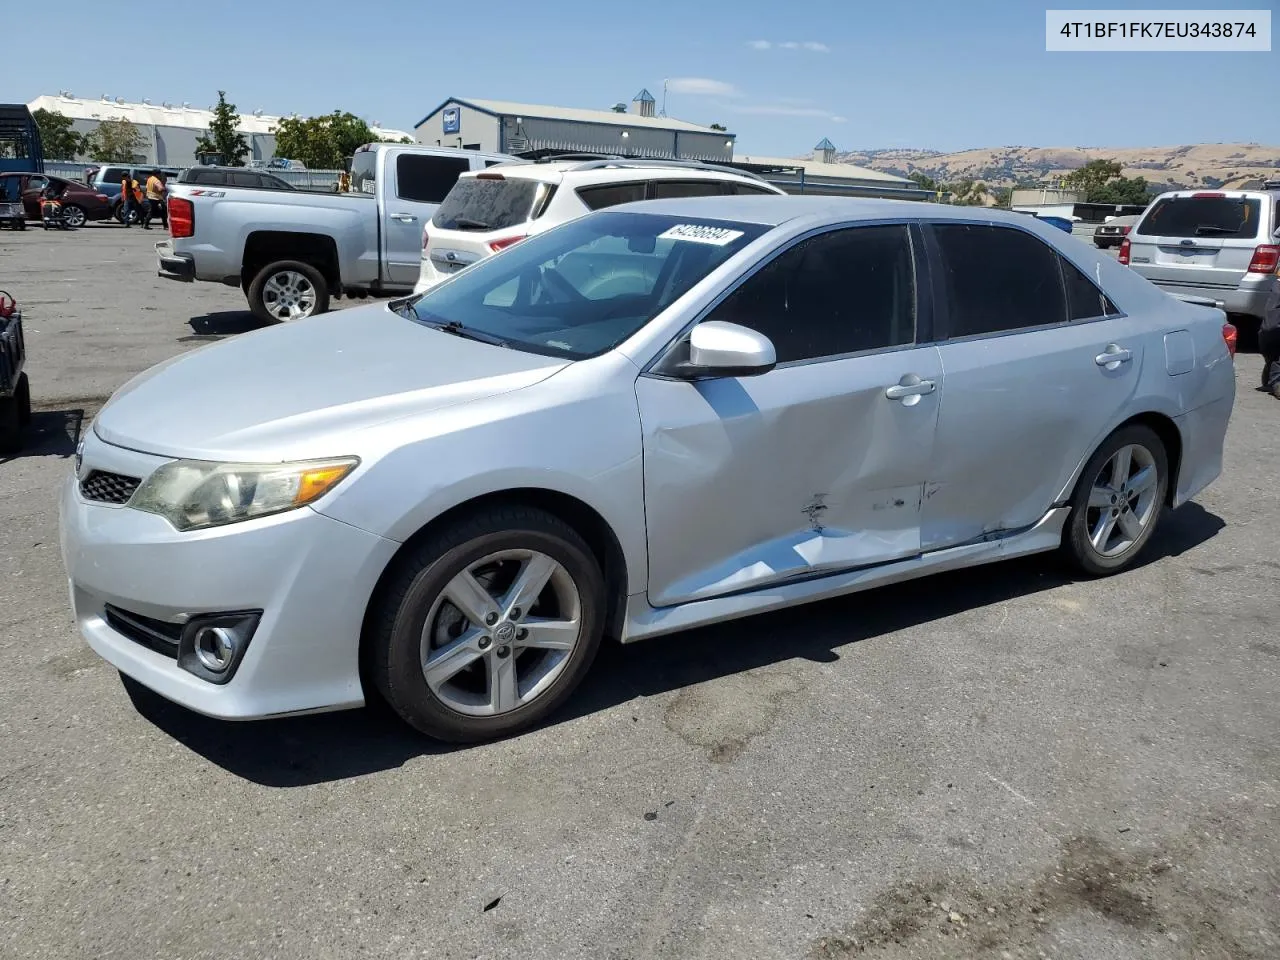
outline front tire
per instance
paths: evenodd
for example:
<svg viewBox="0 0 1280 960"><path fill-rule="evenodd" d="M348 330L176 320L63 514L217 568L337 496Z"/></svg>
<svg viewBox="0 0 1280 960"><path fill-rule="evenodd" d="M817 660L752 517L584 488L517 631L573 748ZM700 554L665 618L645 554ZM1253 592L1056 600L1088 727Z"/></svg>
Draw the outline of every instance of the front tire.
<svg viewBox="0 0 1280 960"><path fill-rule="evenodd" d="M420 545L385 585L370 622L370 678L387 704L406 722L426 735L449 742L477 742L511 735L538 723L568 698L589 670L600 645L605 623L606 592L599 564L579 534L557 517L529 507L488 508L447 528Z"/></svg>
<svg viewBox="0 0 1280 960"><path fill-rule="evenodd" d="M1150 427L1134 424L1119 429L1108 437L1085 465L1071 502L1071 508L1062 548L1074 566L1090 576L1104 576L1120 572L1133 564L1156 530L1163 512L1169 481L1168 455L1163 442Z"/></svg>
<svg viewBox="0 0 1280 960"><path fill-rule="evenodd" d="M251 311L260 320L267 323L292 322L325 312L329 309L330 293L325 279L317 269L309 264L295 261L280 261L269 264L261 269L250 283L247 295Z"/></svg>

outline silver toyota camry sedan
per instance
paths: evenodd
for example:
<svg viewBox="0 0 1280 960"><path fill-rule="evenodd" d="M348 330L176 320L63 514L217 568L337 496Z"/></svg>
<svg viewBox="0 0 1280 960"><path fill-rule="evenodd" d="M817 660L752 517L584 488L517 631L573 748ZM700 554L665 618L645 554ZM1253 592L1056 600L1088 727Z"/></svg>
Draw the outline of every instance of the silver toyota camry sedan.
<svg viewBox="0 0 1280 960"><path fill-rule="evenodd" d="M61 496L62 546L77 624L91 646L126 675L172 700L212 717L244 719L354 707L379 697L419 731L450 741L475 741L509 734L544 718L582 682L604 637L629 642L951 569L1056 549L1087 575L1114 574L1135 563L1162 518L1218 477L1234 395L1234 330L1213 306L1178 301L1073 237L1022 215L906 202L760 196L655 201L603 210L514 245L421 295L272 327L183 355L146 371L117 391L87 432Z"/></svg>

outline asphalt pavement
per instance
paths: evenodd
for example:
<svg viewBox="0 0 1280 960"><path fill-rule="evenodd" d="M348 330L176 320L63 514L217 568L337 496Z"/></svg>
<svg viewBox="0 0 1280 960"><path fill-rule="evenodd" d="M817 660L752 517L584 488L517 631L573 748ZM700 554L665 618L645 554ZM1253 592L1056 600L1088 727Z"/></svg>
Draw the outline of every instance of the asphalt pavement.
<svg viewBox="0 0 1280 960"><path fill-rule="evenodd" d="M31 448L0 466L0 958L95 958L547 958L1054 958L1058 960L1271 960L1280 954L1280 643L1276 627L1280 403L1258 392L1259 357L1238 357L1239 394L1222 478L1193 503L1166 517L1147 564L1110 580L1071 581L1052 557L1004 563L607 651L576 698L550 725L500 744L444 749L364 712L234 725L199 718L125 684L74 633L57 542L56 487L69 469L77 434L112 390L154 361L254 327L239 289L159 280L150 244L164 234L104 225L69 233L0 233L0 283L25 306L35 413Z"/></svg>

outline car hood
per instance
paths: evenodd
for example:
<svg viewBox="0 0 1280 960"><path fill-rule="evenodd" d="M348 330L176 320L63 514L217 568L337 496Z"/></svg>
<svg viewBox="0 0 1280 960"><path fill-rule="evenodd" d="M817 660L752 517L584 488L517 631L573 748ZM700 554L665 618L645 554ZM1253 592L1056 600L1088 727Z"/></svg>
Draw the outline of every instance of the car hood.
<svg viewBox="0 0 1280 960"><path fill-rule="evenodd" d="M381 423L527 387L565 368L567 361L470 340L422 326L379 304L319 315L292 324L270 327L179 355L140 374L117 391L99 413L92 428L105 442L161 456L216 460L272 461L333 454L334 433L354 434Z"/></svg>

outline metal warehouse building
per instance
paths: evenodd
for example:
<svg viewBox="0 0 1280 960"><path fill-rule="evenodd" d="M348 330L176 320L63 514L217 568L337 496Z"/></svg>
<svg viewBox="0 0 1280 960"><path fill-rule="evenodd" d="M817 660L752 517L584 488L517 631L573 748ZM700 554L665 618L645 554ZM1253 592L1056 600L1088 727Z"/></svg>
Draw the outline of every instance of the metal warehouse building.
<svg viewBox="0 0 1280 960"><path fill-rule="evenodd" d="M415 126L415 138L419 143L499 152L530 157L571 152L619 155L631 158L678 159L725 162L732 159L735 136L731 133L655 115L655 99L644 89L633 99L630 112L622 102L609 111L534 105L495 100L451 98L442 103Z"/></svg>
<svg viewBox="0 0 1280 960"><path fill-rule="evenodd" d="M99 100L77 99L67 92L54 96L41 96L27 104L32 113L41 108L60 113L73 120L73 129L80 134L91 133L102 120L128 120L138 128L147 142L135 157L136 162L172 166L186 166L194 163L197 142L208 130L214 114L209 110L193 108L187 103L178 104L164 103L157 105L147 100L135 103L105 96ZM250 145L248 159L269 160L275 153L275 129L282 117L256 111L239 117L239 129ZM387 139L412 138L410 134L372 125L375 135ZM71 160L78 158L50 158L46 159Z"/></svg>
<svg viewBox="0 0 1280 960"><path fill-rule="evenodd" d="M791 194L893 198L923 201L934 200L934 192L923 189L909 178L853 165L835 162L836 147L825 137L815 148L811 159L768 157L753 154L736 157L733 164L749 170Z"/></svg>

